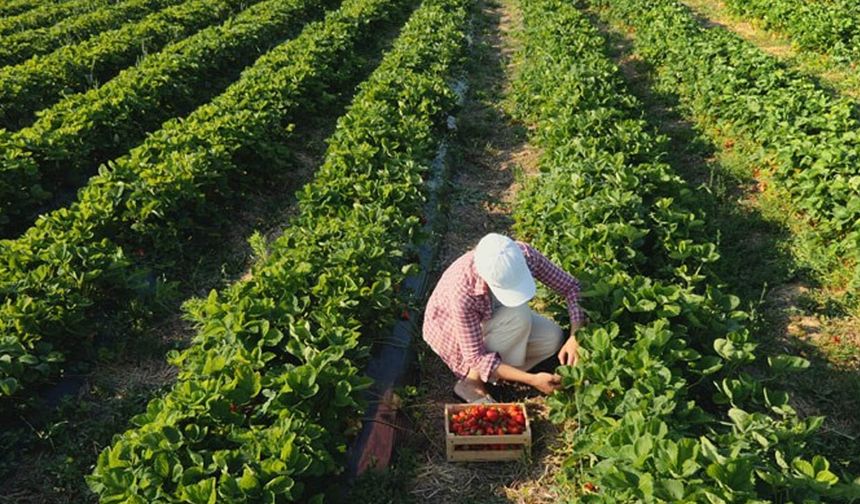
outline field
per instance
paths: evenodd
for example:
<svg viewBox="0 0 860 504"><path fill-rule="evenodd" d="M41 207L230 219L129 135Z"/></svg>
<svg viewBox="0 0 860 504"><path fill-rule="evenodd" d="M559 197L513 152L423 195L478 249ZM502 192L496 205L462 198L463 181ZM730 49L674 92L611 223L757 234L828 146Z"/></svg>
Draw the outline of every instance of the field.
<svg viewBox="0 0 860 504"><path fill-rule="evenodd" d="M860 11L848 0L592 0L0 0L0 444L0 503L443 502L860 502L860 53ZM542 363L562 376L562 389L548 396L507 383L492 388L497 399L527 404L532 448L527 461L454 464L446 460L444 405L451 402L454 376L419 336L424 305L441 272L490 230L525 240L579 279L589 323L578 331L580 364ZM541 289L533 306L567 326L567 312L557 299Z"/></svg>

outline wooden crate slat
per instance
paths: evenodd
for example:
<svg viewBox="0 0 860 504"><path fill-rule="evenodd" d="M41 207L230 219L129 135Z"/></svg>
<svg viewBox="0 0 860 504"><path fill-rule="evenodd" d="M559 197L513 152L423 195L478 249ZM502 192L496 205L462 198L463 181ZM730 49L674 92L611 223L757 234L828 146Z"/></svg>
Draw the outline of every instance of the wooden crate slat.
<svg viewBox="0 0 860 504"><path fill-rule="evenodd" d="M451 441L456 445L490 444L514 444L525 443L529 441L529 436L525 434L493 435L473 436L458 436L455 434L451 434Z"/></svg>
<svg viewBox="0 0 860 504"><path fill-rule="evenodd" d="M489 462L512 461L521 460L524 455L523 450L506 450L504 451L456 451L451 453L448 457L448 461L455 462Z"/></svg>

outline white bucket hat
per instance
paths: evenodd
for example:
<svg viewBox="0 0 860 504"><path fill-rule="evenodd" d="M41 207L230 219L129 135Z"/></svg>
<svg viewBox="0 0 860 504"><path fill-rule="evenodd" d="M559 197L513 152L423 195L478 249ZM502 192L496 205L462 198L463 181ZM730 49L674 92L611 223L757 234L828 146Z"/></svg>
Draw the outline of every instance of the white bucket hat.
<svg viewBox="0 0 860 504"><path fill-rule="evenodd" d="M507 237L496 233L490 233L482 238L474 250L474 262L478 275L487 282L492 293L503 305L511 307L523 305L535 296L536 286L521 249L514 241Z"/></svg>

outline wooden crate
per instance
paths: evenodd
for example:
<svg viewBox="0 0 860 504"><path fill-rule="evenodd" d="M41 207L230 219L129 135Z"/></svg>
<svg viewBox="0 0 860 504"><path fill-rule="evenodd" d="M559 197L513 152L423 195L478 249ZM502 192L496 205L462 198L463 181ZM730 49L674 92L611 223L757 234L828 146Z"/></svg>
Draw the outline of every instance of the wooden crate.
<svg viewBox="0 0 860 504"><path fill-rule="evenodd" d="M519 406L523 410L526 424L524 432L520 434L490 435L478 436L459 436L451 432L449 423L451 415L475 405L469 404L445 404L445 422L447 461L452 462L489 462L519 460L531 453L532 434L529 417L524 403L490 403L485 406L499 406L506 407L512 405ZM473 451L464 448L479 445L492 445L495 444L517 445L517 448L500 450L477 450Z"/></svg>

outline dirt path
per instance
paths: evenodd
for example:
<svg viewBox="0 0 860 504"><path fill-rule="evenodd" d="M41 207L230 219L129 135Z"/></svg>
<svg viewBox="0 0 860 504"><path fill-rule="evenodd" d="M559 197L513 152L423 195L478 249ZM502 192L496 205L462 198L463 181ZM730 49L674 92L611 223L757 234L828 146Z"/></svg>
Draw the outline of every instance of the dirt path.
<svg viewBox="0 0 860 504"><path fill-rule="evenodd" d="M842 94L860 100L860 71L855 67L835 61L830 57L820 53L799 49L793 46L789 37L785 34L765 29L754 20L743 19L733 14L721 0L680 0L698 14L703 23L728 29L801 73Z"/></svg>
<svg viewBox="0 0 860 504"><path fill-rule="evenodd" d="M792 235L770 200L763 198L741 139L707 136L685 117L675 96L662 94L654 88L648 68L635 53L628 32L597 22L609 40L609 53L619 65L632 93L643 103L644 118L658 131L669 138L669 153L667 160L691 185L708 187L701 194L700 203L709 215L708 225L715 236L720 236L720 276L728 285L728 290L740 296L745 305L752 307L757 316L754 328L764 354L786 353L804 356L812 362L809 370L781 384L792 392L793 405L803 415L825 415L827 419L820 434L812 441L835 462L851 467L854 474L860 466L860 457L853 446L860 437L860 351L860 319L842 311L833 300L833 294L810 278L790 254ZM701 4L707 0L690 0Z"/></svg>
<svg viewBox="0 0 860 504"><path fill-rule="evenodd" d="M513 0L479 1L479 9L474 18L474 42L468 65L470 91L458 120L458 133L454 146L451 188L449 195L448 230L441 239L440 257L435 271L437 275L459 256L471 248L489 231L511 235L511 210L521 179L536 168L537 152L526 143L524 128L513 124L503 110L515 64L512 59L517 44L512 34L522 24ZM442 405L456 401L451 391L456 379L443 363L423 342L418 342L421 368L419 395L410 402L407 412L420 436L410 436L399 450L415 454L414 471L406 491L410 499L421 502L557 502L559 496L551 494L544 480L554 466L548 445L555 437L555 429L545 418L544 400L524 388L507 389L507 393L526 398L530 414L538 420L535 427L536 439L532 464L450 464L445 461Z"/></svg>

